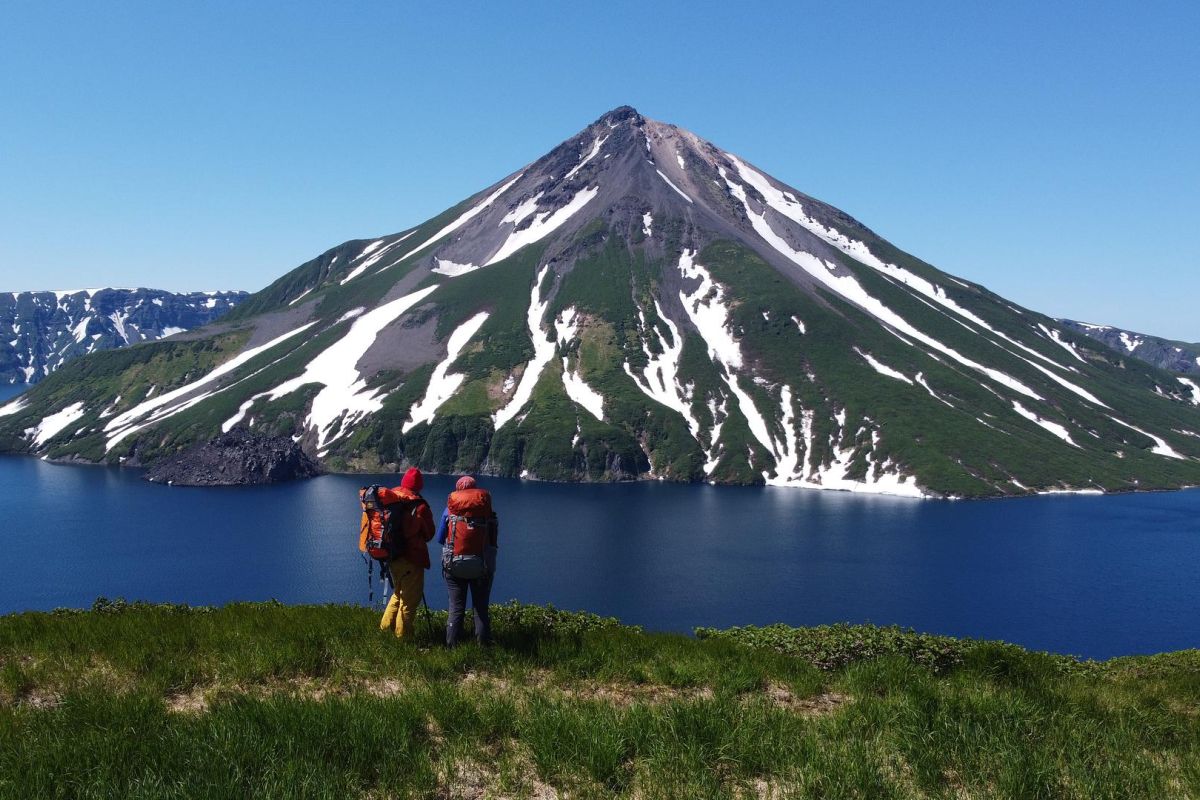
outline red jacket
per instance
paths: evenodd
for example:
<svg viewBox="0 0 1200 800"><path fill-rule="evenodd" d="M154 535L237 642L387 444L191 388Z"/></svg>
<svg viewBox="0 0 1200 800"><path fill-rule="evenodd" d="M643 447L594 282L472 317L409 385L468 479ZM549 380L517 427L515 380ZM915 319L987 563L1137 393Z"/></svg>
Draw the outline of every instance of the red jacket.
<svg viewBox="0 0 1200 800"><path fill-rule="evenodd" d="M430 565L427 544L434 536L435 530L431 509L426 501L418 494L402 487L395 487L391 489L381 488L378 492L378 500L385 505L402 500L411 501L420 501L401 519L401 531L404 544L401 557L424 569L429 569ZM366 514L364 514L364 524L360 540L360 549L365 548L366 532ZM382 524L376 515L372 521L372 527Z"/></svg>

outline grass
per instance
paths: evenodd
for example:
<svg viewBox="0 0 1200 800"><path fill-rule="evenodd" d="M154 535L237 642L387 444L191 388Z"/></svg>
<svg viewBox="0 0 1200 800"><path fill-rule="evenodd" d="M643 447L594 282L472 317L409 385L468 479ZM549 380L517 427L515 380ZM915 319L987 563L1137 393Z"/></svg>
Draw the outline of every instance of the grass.
<svg viewBox="0 0 1200 800"><path fill-rule="evenodd" d="M377 629L374 611L360 607L241 604L215 609L99 602L91 612L27 613L0 618L0 797L615 797L663 798L836 797L883 798L933 797L1155 798L1200 796L1200 651L1095 663L1027 651L1011 645L944 638L868 626L704 630L699 637L646 633L597 616L512 604L495 607L496 648L434 646L422 618L418 641L402 644Z"/></svg>

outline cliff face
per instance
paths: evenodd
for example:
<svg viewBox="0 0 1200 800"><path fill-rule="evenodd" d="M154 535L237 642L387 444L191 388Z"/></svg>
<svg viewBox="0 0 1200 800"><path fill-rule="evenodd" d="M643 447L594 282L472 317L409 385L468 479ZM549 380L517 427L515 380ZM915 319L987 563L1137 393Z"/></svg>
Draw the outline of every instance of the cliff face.
<svg viewBox="0 0 1200 800"><path fill-rule="evenodd" d="M181 294L151 289L105 289L0 293L0 383L36 383L73 358L84 354L113 349L145 341L152 341L208 324L234 308L247 294L243 292L200 292Z"/></svg>
<svg viewBox="0 0 1200 800"><path fill-rule="evenodd" d="M318 465L306 455L298 444L287 437L259 435L244 428L237 428L210 441L185 451L159 463L146 474L146 479L154 482L185 486L242 485L281 482L314 476L320 473Z"/></svg>

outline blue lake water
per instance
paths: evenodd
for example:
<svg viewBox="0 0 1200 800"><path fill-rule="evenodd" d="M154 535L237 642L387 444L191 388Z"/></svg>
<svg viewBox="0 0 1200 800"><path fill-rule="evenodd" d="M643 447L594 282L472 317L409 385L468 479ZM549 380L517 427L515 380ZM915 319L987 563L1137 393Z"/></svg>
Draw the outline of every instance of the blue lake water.
<svg viewBox="0 0 1200 800"><path fill-rule="evenodd" d="M803 625L840 621L894 623L936 633L1003 639L1035 648L1099 658L1200 646L1200 491L1101 497L1057 496L1000 501L938 502L771 488L738 488L663 484L563 485L488 479L501 519L501 552L494 596L594 611L658 630L780 622ZM275 598L288 603L367 602L366 569L357 551L357 486L373 482L396 484L399 476L332 476L281 486L233 488L179 488L147 484L133 470L52 465L28 457L0 457L0 612L88 605L98 596L205 604ZM429 475L425 493L438 512L454 478ZM430 572L425 589L431 606L446 606L440 575Z"/></svg>

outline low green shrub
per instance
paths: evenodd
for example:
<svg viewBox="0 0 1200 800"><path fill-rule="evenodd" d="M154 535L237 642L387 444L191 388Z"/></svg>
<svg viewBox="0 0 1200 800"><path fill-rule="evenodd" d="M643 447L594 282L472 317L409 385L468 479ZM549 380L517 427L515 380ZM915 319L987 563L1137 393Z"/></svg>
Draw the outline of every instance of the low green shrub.
<svg viewBox="0 0 1200 800"><path fill-rule="evenodd" d="M769 649L800 658L823 670L834 670L856 662L891 656L901 656L937 672L943 672L963 664L967 653L981 643L971 639L959 639L922 633L896 626L855 625L840 623L804 628L796 628L781 624L735 627L723 630L701 627L694 630L697 638L730 640L753 648Z"/></svg>

